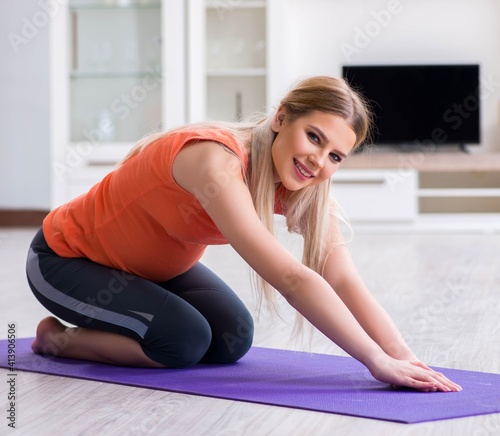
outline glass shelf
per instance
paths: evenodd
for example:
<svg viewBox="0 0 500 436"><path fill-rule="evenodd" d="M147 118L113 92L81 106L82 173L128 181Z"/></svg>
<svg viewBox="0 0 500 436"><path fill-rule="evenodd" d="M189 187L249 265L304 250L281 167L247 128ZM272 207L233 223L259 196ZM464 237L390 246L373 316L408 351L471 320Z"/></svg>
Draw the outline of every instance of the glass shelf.
<svg viewBox="0 0 500 436"><path fill-rule="evenodd" d="M207 71L207 76L212 77L247 77L245 76L253 77L266 76L267 72L265 68L243 68L239 69L233 68L234 69L228 68L224 69L212 69Z"/></svg>
<svg viewBox="0 0 500 436"><path fill-rule="evenodd" d="M213 9L229 11L233 9L254 8L266 8L266 0L245 0L231 1L227 2L222 0L207 0L206 5L207 9Z"/></svg>
<svg viewBox="0 0 500 436"><path fill-rule="evenodd" d="M206 114L209 119L214 120L239 121L257 112L262 112L266 110L267 94L267 64L266 1L241 1L235 2L228 2L226 8L221 1L207 1L206 20L206 86L207 92L206 99Z"/></svg>
<svg viewBox="0 0 500 436"><path fill-rule="evenodd" d="M248 68L266 68L266 13L265 9L251 9L245 10L239 9L229 10L222 21L216 11L210 8L207 12L207 39L206 64L208 70Z"/></svg>
<svg viewBox="0 0 500 436"><path fill-rule="evenodd" d="M161 100L162 83L159 79L135 77L110 78L94 79L94 78L74 80L70 82L70 129L72 142L90 141L95 145L111 142L123 142L136 141L149 132L161 128L162 107Z"/></svg>
<svg viewBox="0 0 500 436"><path fill-rule="evenodd" d="M147 0L100 0L102 1L94 0L72 0L69 4L69 8L71 11L86 10L92 9L96 10L111 9L161 9L161 1Z"/></svg>
<svg viewBox="0 0 500 436"><path fill-rule="evenodd" d="M71 34L71 52L69 73L70 89L70 141L75 142L90 141L94 144L103 145L118 142L134 142L148 132L161 127L162 111L161 97L162 91L161 50L161 4L157 1L135 0L103 0L99 2L94 0L70 2Z"/></svg>
<svg viewBox="0 0 500 436"><path fill-rule="evenodd" d="M161 78L162 74L158 72L144 71L117 72L109 71L98 72L98 71L80 71L76 72L70 72L70 79L74 80L79 79L103 79L126 78L143 78L147 77L156 78Z"/></svg>
<svg viewBox="0 0 500 436"><path fill-rule="evenodd" d="M238 77L221 76L219 77L207 77L207 115L210 120L240 121L258 112L265 112L266 108L266 79L264 76L246 77Z"/></svg>

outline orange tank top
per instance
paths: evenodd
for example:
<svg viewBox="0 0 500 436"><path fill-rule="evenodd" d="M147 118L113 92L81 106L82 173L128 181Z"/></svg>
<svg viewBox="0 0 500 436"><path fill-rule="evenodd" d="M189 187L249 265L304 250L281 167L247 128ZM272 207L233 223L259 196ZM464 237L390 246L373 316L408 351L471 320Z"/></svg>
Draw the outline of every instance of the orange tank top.
<svg viewBox="0 0 500 436"><path fill-rule="evenodd" d="M177 184L172 175L173 162L180 150L189 143L208 140L221 143L235 153L242 163L242 172L246 171L248 163L248 154L235 137L224 129L181 130L173 132L152 144L110 173L87 193L76 198L52 211L44 220L43 231L48 244L60 257L85 257L95 262L158 282L172 278L190 269L202 256L207 246L228 243L196 198Z"/></svg>

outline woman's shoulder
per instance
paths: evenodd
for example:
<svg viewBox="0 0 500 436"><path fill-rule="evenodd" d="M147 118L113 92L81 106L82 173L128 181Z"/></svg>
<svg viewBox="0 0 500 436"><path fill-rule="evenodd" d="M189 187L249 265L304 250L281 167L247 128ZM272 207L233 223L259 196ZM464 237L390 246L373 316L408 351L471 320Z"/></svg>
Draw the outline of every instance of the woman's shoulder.
<svg viewBox="0 0 500 436"><path fill-rule="evenodd" d="M164 139L172 141L175 155L186 149L193 149L192 145L198 144L202 147L196 147L198 153L205 154L209 156L215 153L220 149L230 152L240 160L243 167L246 168L248 163L248 153L245 146L231 130L222 126L217 126L201 124L190 126L175 130L168 134ZM220 147L207 147L211 143L215 143Z"/></svg>
<svg viewBox="0 0 500 436"><path fill-rule="evenodd" d="M202 141L207 142L212 141L221 143L232 148L233 145L237 146L241 146L240 142L237 137L236 134L229 129L222 126L207 124L195 124L175 129L165 134L164 139L177 139L186 143L193 142L200 142Z"/></svg>
<svg viewBox="0 0 500 436"><path fill-rule="evenodd" d="M194 194L201 192L209 191L211 195L218 192L221 186L226 186L237 180L244 181L246 178L246 169L242 164L240 158L230 151L229 153L219 142L213 141L200 141L190 146L182 149L175 159L172 168L172 176L176 183L184 189Z"/></svg>

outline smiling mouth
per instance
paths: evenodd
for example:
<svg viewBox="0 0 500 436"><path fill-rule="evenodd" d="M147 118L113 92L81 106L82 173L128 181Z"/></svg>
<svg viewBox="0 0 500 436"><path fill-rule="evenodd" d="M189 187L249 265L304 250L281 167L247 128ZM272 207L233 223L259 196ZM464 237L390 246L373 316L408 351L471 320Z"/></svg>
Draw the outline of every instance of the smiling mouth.
<svg viewBox="0 0 500 436"><path fill-rule="evenodd" d="M294 163L297 168L304 177L311 178L315 176L302 167L302 165L295 159L294 158Z"/></svg>

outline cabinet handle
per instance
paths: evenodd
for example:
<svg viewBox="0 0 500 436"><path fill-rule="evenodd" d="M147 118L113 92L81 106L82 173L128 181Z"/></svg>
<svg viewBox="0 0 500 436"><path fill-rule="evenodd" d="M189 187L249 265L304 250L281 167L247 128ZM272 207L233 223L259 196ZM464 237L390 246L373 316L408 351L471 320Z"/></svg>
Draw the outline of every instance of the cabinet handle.
<svg viewBox="0 0 500 436"><path fill-rule="evenodd" d="M77 40L78 36L78 17L76 12L71 13L72 29L72 42L73 40L72 49L72 68L75 73L78 69L78 49L79 41Z"/></svg>
<svg viewBox="0 0 500 436"><path fill-rule="evenodd" d="M90 160L87 162L87 166L94 167L109 166L113 166L113 167L117 165L117 161L96 161Z"/></svg>
<svg viewBox="0 0 500 436"><path fill-rule="evenodd" d="M332 181L333 186L334 185L365 185L369 184L374 185L381 185L386 183L386 181L383 177L379 179L355 180L336 180Z"/></svg>

